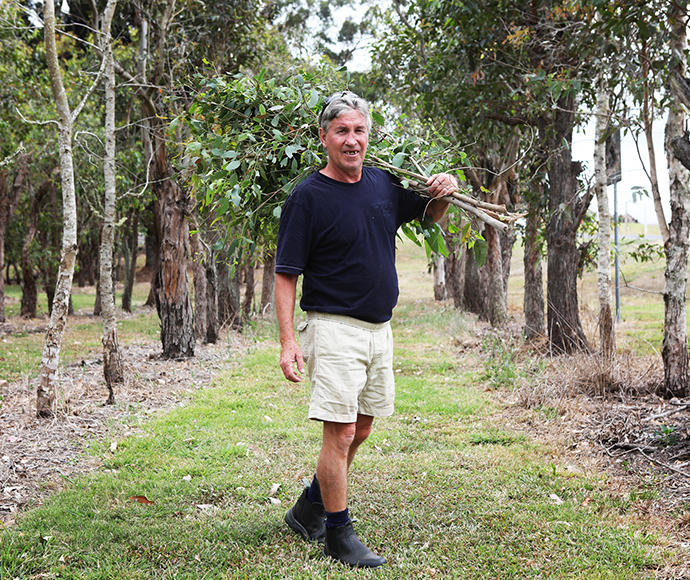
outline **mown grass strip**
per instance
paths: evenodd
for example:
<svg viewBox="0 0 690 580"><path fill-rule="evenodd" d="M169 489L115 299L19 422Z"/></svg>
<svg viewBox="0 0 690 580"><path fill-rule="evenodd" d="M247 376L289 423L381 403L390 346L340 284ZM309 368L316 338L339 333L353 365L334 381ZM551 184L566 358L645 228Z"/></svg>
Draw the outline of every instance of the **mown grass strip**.
<svg viewBox="0 0 690 580"><path fill-rule="evenodd" d="M15 527L0 532L0 578L160 579L350 578L354 573L320 556L319 547L302 542L283 523L284 512L299 495L302 478L311 476L320 440L320 426L305 420L308 386L290 384L281 377L274 342L255 348L240 367L221 378L213 388L198 393L191 404L150 422L146 434L119 441L116 452L102 451L103 469L76 481L39 508L24 515ZM361 537L389 560L384 569L356 574L381 578L520 578L642 578L654 564L654 539L618 522L603 479L574 475L548 461L548 450L496 424L492 415L497 409L484 387L453 353L448 332L462 326L458 313L439 314L433 305L400 310L395 326L397 338L397 414L375 423L375 431L358 455L351 478L351 511ZM274 484L281 484L275 496L269 497ZM152 503L141 503L133 497L144 497Z"/></svg>

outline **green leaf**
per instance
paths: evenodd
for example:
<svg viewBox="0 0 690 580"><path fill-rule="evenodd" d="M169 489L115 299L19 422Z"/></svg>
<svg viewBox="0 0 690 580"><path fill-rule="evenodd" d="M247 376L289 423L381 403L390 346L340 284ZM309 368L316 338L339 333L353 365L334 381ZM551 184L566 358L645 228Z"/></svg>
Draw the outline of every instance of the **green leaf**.
<svg viewBox="0 0 690 580"><path fill-rule="evenodd" d="M475 260L480 267L484 265L488 254L488 247L484 239L477 239L474 244L473 248Z"/></svg>
<svg viewBox="0 0 690 580"><path fill-rule="evenodd" d="M385 126L385 119L383 115L377 112L372 112L371 115L373 121L377 124L381 126Z"/></svg>
<svg viewBox="0 0 690 580"><path fill-rule="evenodd" d="M235 159L227 164L226 163L225 170L229 171L233 171L238 168L240 167L241 163L240 161Z"/></svg>
<svg viewBox="0 0 690 580"><path fill-rule="evenodd" d="M319 100L319 95L316 89L312 89L308 106L310 109L315 107Z"/></svg>
<svg viewBox="0 0 690 580"><path fill-rule="evenodd" d="M397 153L393 158L391 162L391 164L397 168L401 168L405 158L405 154L403 153Z"/></svg>

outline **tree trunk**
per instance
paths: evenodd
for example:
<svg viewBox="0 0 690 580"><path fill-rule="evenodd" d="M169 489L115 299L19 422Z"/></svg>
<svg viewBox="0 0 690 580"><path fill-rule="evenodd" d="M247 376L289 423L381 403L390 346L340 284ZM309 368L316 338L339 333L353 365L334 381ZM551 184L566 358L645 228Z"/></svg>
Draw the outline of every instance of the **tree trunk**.
<svg viewBox="0 0 690 580"><path fill-rule="evenodd" d="M194 282L194 306L195 334L197 339L205 342L207 338L208 327L207 320L208 309L207 298L206 260L202 245L199 238L200 235L198 231L190 236L191 250L191 254Z"/></svg>
<svg viewBox="0 0 690 580"><path fill-rule="evenodd" d="M28 171L29 155L26 154L19 157L17 171L11 187L8 187L6 172L3 170L0 174L0 323L6 321L5 310L5 282L4 271L5 262L4 257L5 235L8 225L14 214Z"/></svg>
<svg viewBox="0 0 690 580"><path fill-rule="evenodd" d="M160 204L161 234L159 284L157 291L157 301L161 323L161 338L163 354L166 358L186 358L194 356L195 341L192 306L188 289L187 262L189 254L189 231L187 217L189 200L185 191L172 177L173 173L168 160L164 141L162 137L156 139L157 147L152 165L152 187Z"/></svg>
<svg viewBox="0 0 690 580"><path fill-rule="evenodd" d="M125 257L125 277L122 298L122 307L123 311L132 313L132 298L133 288L135 281L138 250L138 229L139 207L133 207L130 210L127 220L127 226L126 231L123 236L124 241L123 246L123 250Z"/></svg>
<svg viewBox="0 0 690 580"><path fill-rule="evenodd" d="M449 294L446 284L446 257L441 254L436 254L432 256L433 272L433 277L434 299L437 301L442 301L447 299ZM444 234L444 239L448 240L449 237L447 227L448 217L444 216L438 224Z"/></svg>
<svg viewBox="0 0 690 580"><path fill-rule="evenodd" d="M577 177L581 170L580 163L572 163L571 148L574 120L574 98L562 96L550 122L547 150L552 152L548 169L549 185L549 220L546 231L548 259L547 264L547 317L550 346L554 351L568 353L578 350L590 350L580 322L577 291L577 268L579 261L579 254L576 242L576 235L582 216L582 206L588 206L578 195Z"/></svg>
<svg viewBox="0 0 690 580"><path fill-rule="evenodd" d="M599 88L597 96L597 112L595 134L594 170L596 197L597 195L599 220L598 229L598 243L599 243L597 276L599 305L599 324L600 346L603 357L608 360L615 355L615 330L612 311L611 278L610 241L611 223L607 190L606 139L606 132L609 122L609 96L605 89Z"/></svg>
<svg viewBox="0 0 690 580"><path fill-rule="evenodd" d="M206 261L206 280L207 300L206 298L207 308L206 322L207 326L206 343L215 344L218 338L218 278L216 266L215 257L209 250Z"/></svg>
<svg viewBox="0 0 690 580"><path fill-rule="evenodd" d="M450 236L447 240L447 246L449 255L446 266L446 287L450 295L453 299L454 307L460 310L465 310L466 306L464 298L465 274L464 265L466 257L470 250L461 246L459 238Z"/></svg>
<svg viewBox="0 0 690 580"><path fill-rule="evenodd" d="M240 294L241 267L236 264L233 268L226 259L217 260L218 286L218 321L221 326L228 325L231 329L240 330L242 325Z"/></svg>
<svg viewBox="0 0 690 580"><path fill-rule="evenodd" d="M527 215L524 245L524 259L523 257L525 281L523 304L525 318L524 337L529 340L545 334L544 311L544 298L542 272L541 249L538 238L539 234L540 214L537 207L531 207Z"/></svg>
<svg viewBox="0 0 690 580"><path fill-rule="evenodd" d="M482 270L482 277L485 283L481 287L486 291L483 309L483 314L480 314L480 318L487 319L494 328L504 324L508 321L507 310L506 293L504 289L503 264L500 236L495 228L486 225L484 235L488 248L487 259Z"/></svg>
<svg viewBox="0 0 690 580"><path fill-rule="evenodd" d="M52 0L44 0L44 27L46 54L51 86L58 113L58 139L60 159L64 222L61 259L50 321L44 344L37 393L37 417L54 416L58 365L64 331L66 323L77 249L76 206L71 139L73 120L63 83L57 55L54 5Z"/></svg>
<svg viewBox="0 0 690 580"><path fill-rule="evenodd" d="M147 236L147 247L151 249L150 263L151 269L151 280L149 294L144 306L154 306L158 309L156 294L156 286L159 275L161 260L161 235L160 204L158 201L154 201L151 207L152 223ZM149 255L147 250L147 268L149 265Z"/></svg>
<svg viewBox="0 0 690 580"><path fill-rule="evenodd" d="M265 249L263 253L263 267L262 282L261 305L261 315L264 316L269 312L273 312L274 308L275 271L275 262L276 258L274 249L270 251Z"/></svg>
<svg viewBox="0 0 690 580"><path fill-rule="evenodd" d="M672 101L665 131L665 139L669 172L671 219L669 226L669 239L665 246L666 260L664 297L665 311L664 337L662 353L664 364L664 391L667 396L686 397L690 393L689 388L688 352L686 310L686 293L688 269L688 248L690 232L690 174L673 154L671 144L673 139L684 134L685 114L677 94L672 90ZM673 56L672 71L682 77L686 75L685 59L675 55L684 55L687 48L686 25L686 0L673 5L669 18L673 27L671 46Z"/></svg>
<svg viewBox="0 0 690 580"><path fill-rule="evenodd" d="M462 259L460 265L461 270L464 274L463 295L462 301L466 310L477 315L484 320L488 320L486 306L486 295L483 288L483 281L481 275L480 269L475 259L473 251L463 247L462 250Z"/></svg>
<svg viewBox="0 0 690 580"><path fill-rule="evenodd" d="M243 320L248 320L251 316L255 292L255 272L253 264L249 261L244 267L245 292L242 307L242 312Z"/></svg>
<svg viewBox="0 0 690 580"><path fill-rule="evenodd" d="M109 392L106 404L115 404L115 389L125 384L124 371L117 331L113 277L113 262L116 214L116 184L115 161L116 147L115 124L115 78L110 28L117 0L113 0L107 4L103 17L101 36L101 46L105 61L105 148L104 171L104 218L101 236L100 257L100 271L99 286L101 290L103 329L103 366L104 376Z"/></svg>

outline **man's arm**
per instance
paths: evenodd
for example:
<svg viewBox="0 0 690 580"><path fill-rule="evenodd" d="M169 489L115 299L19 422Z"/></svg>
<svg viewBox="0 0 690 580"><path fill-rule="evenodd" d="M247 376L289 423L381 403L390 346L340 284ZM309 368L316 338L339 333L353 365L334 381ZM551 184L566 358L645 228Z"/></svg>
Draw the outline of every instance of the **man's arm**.
<svg viewBox="0 0 690 580"><path fill-rule="evenodd" d="M275 301L276 313L280 331L281 354L280 365L286 379L295 382L301 382L305 369L302 354L294 333L294 314L298 276L293 274L276 273L275 290ZM295 372L295 362L300 375Z"/></svg>
<svg viewBox="0 0 690 580"><path fill-rule="evenodd" d="M452 194L458 192L458 183L455 177L449 174L443 173L431 176L428 180L426 184L429 188L429 193L434 199L427 205L424 216L428 216L435 223L439 221L445 214L449 206L449 202L443 198Z"/></svg>

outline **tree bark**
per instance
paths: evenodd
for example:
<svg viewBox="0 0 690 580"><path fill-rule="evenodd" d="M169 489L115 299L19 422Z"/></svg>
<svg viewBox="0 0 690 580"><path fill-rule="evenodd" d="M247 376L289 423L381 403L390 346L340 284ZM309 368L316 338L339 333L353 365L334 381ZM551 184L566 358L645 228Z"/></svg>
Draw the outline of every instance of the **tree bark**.
<svg viewBox="0 0 690 580"><path fill-rule="evenodd" d="M206 343L215 344L218 338L218 279L215 257L211 250L207 254L206 264L207 296L206 301L207 307L206 322L207 326L206 339Z"/></svg>
<svg viewBox="0 0 690 580"><path fill-rule="evenodd" d="M216 262L218 278L218 321L221 327L228 325L231 329L241 330L242 323L240 293L241 267L236 263L233 268L227 259L221 259Z"/></svg>
<svg viewBox="0 0 690 580"><path fill-rule="evenodd" d="M552 153L548 169L549 185L549 221L546 228L547 250L547 317L549 341L552 349L557 352L570 353L577 350L589 351L589 346L580 322L577 291L577 270L579 254L576 242L576 235L582 216L582 208L589 204L578 196L577 177L581 170L580 163L572 163L571 148L574 120L574 99L570 97L561 97L550 124L546 149ZM546 129L544 120L542 130Z"/></svg>
<svg viewBox="0 0 690 580"><path fill-rule="evenodd" d="M71 143L73 120L63 83L57 55L55 17L53 0L44 0L44 27L46 55L52 92L56 103L58 116L58 140L60 159L64 222L61 260L49 325L44 344L37 393L37 417L54 416L58 365L64 331L66 324L77 249L76 210L72 149Z"/></svg>
<svg viewBox="0 0 690 580"><path fill-rule="evenodd" d="M491 226L485 226L484 236L488 247L487 259L482 270L482 277L485 283L481 285L486 293L486 298L484 302L483 313L480 317L488 320L494 328L504 324L508 320L506 294L504 289L503 262L500 237L496 229Z"/></svg>
<svg viewBox="0 0 690 580"><path fill-rule="evenodd" d="M199 238L200 235L198 231L190 236L191 248L191 254L194 283L194 308L195 330L196 338L205 342L207 339L208 326L207 321L208 308L207 301L208 297L206 271L206 260L205 253Z"/></svg>
<svg viewBox="0 0 690 580"><path fill-rule="evenodd" d="M524 259L525 285L523 303L525 318L524 337L529 340L545 334L545 317L541 252L541 246L539 242L539 227L541 220L540 214L537 208L531 207L526 220Z"/></svg>
<svg viewBox="0 0 690 580"><path fill-rule="evenodd" d="M275 269L275 251L264 249L263 256L262 292L261 295L261 315L264 316L268 313L274 310Z"/></svg>
<svg viewBox="0 0 690 580"><path fill-rule="evenodd" d="M665 139L669 172L671 219L669 226L669 240L665 245L666 261L664 299L665 312L664 336L662 354L664 365L664 392L667 396L686 397L689 393L688 349L687 336L686 305L686 293L688 269L688 254L690 230L690 174L673 154L672 141L683 134L685 121L685 114L680 102L681 98L675 89L672 92L672 101L665 130ZM686 34L687 18L686 14L687 2L683 1L673 5L669 16L673 29L671 47L673 56L672 73L684 78L686 73L685 58L679 58L687 49L687 38Z"/></svg>
<svg viewBox="0 0 690 580"><path fill-rule="evenodd" d="M123 236L124 241L123 246L123 251L125 258L125 277L122 298L122 307L123 311L132 313L132 299L133 287L135 282L138 251L138 233L139 211L139 207L132 207L128 215L126 231Z"/></svg>
<svg viewBox="0 0 690 580"><path fill-rule="evenodd" d="M115 390L125 383L124 371L117 330L113 277L113 262L116 214L116 184L115 161L116 148L115 121L116 88L110 28L116 6L117 0L109 0L103 15L101 34L101 47L105 61L105 148L104 171L104 218L101 236L100 257L100 272L99 285L101 292L103 327L103 366L104 376L109 392L106 404L115 404Z"/></svg>
<svg viewBox="0 0 690 580"><path fill-rule="evenodd" d="M597 111L595 132L594 168L595 188L598 204L599 223L598 228L598 242L599 246L598 257L597 280L599 304L599 317L598 321L601 351L604 358L608 360L614 357L615 351L615 329L612 310L610 242L611 223L607 190L606 139L606 133L609 122L609 96L604 88L599 88L597 95Z"/></svg>
<svg viewBox="0 0 690 580"><path fill-rule="evenodd" d="M157 291L157 301L161 323L161 339L164 357L173 359L193 357L195 342L192 305L188 289L187 262L189 254L189 231L187 217L189 200L185 191L172 177L172 169L169 164L164 141L160 137L154 155L152 183L155 194L160 203L161 213L161 234L159 284Z"/></svg>
<svg viewBox="0 0 690 580"><path fill-rule="evenodd" d="M244 267L245 292L242 307L242 312L243 320L247 320L251 317L251 313L253 308L253 304L255 293L255 271L253 265L250 260Z"/></svg>
<svg viewBox="0 0 690 580"><path fill-rule="evenodd" d="M0 322L6 322L5 307L5 279L4 275L5 267L4 251L6 230L13 216L28 173L28 169L29 155L25 154L19 157L17 170L12 185L8 187L6 171L0 172Z"/></svg>

